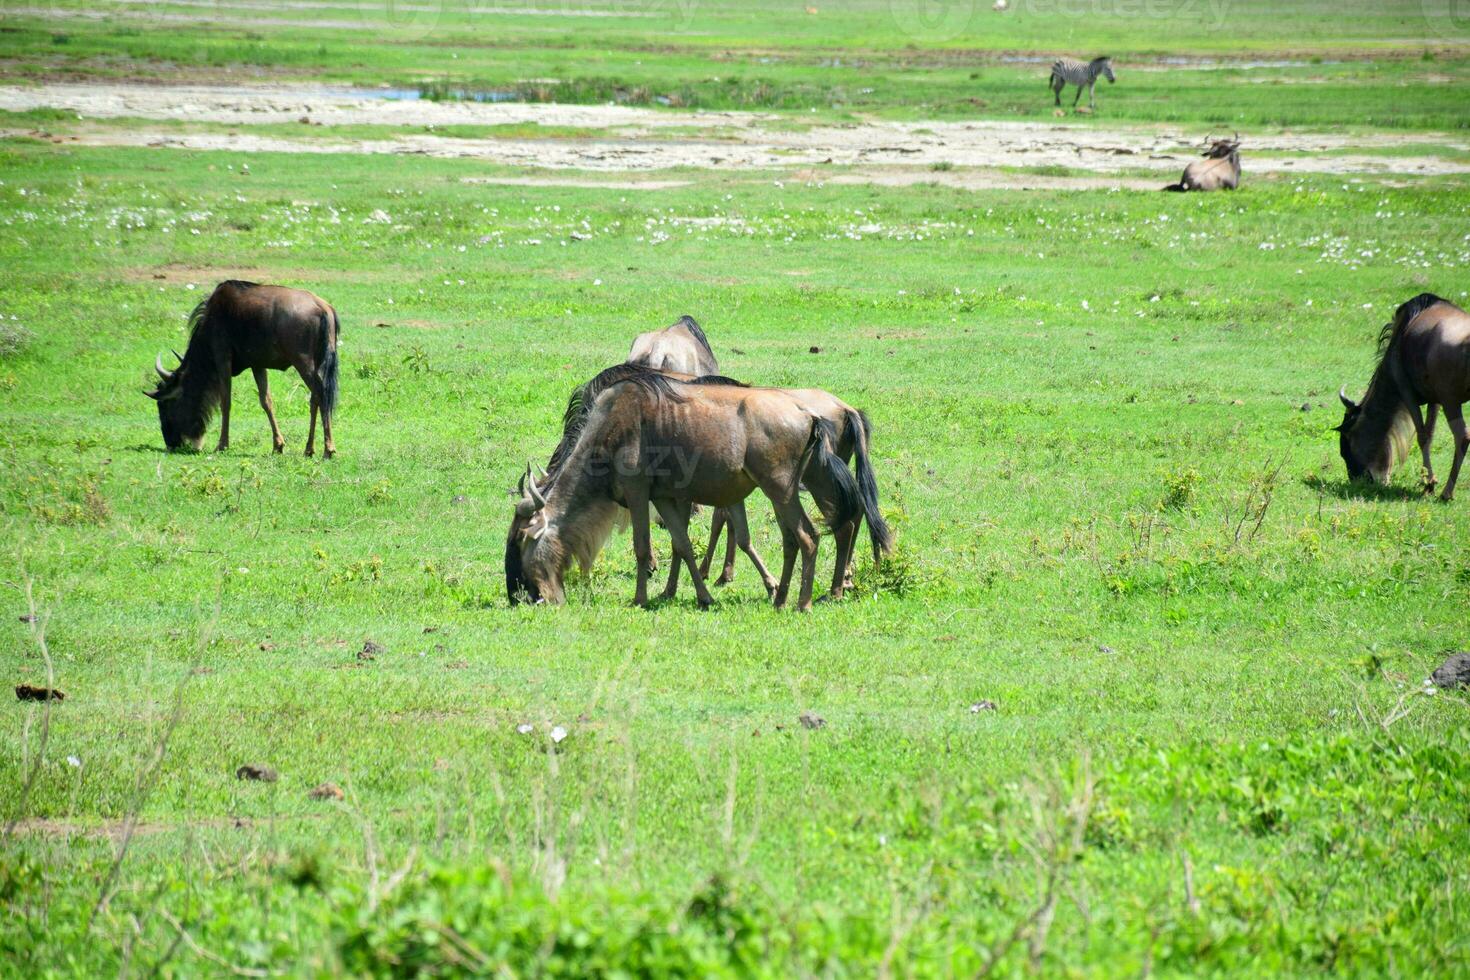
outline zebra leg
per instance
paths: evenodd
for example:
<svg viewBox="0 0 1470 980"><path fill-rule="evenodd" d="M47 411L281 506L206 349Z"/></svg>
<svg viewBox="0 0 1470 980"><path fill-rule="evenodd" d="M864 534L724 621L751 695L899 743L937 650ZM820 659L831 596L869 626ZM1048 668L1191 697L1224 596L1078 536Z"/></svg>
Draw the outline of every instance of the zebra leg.
<svg viewBox="0 0 1470 980"><path fill-rule="evenodd" d="M1089 109L1095 109L1095 79L1088 85L1089 97Z"/></svg>
<svg viewBox="0 0 1470 980"><path fill-rule="evenodd" d="M1080 82L1077 86L1077 91L1074 100L1073 108L1075 109L1080 100L1080 96L1083 90L1083 86Z"/></svg>
<svg viewBox="0 0 1470 980"><path fill-rule="evenodd" d="M1061 82L1055 74L1051 79L1050 86L1053 90L1056 108L1061 106L1060 95L1065 86L1065 82Z"/></svg>

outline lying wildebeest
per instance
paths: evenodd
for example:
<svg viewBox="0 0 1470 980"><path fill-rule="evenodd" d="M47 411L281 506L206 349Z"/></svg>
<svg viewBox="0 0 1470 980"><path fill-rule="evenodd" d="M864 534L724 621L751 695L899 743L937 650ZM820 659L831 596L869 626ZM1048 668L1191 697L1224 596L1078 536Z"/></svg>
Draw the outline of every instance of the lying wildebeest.
<svg viewBox="0 0 1470 980"><path fill-rule="evenodd" d="M759 488L772 502L783 536L785 564L772 601L778 608L786 602L797 551L803 556L798 609L810 608L818 535L800 504L799 489L804 482L823 509L844 524L862 507L861 494L850 471L828 448L833 438L829 425L777 391L747 387L723 378L703 378L685 383L635 365L618 365L582 422L573 445L544 491L528 468L507 551L507 583L519 578L532 601L563 602L563 576L574 560L588 568L611 530L620 504L631 512L638 571L635 604L647 603L648 504L653 503L669 531L676 555L690 570L701 608L713 602L696 565L687 530L687 517L694 503L728 508Z"/></svg>
<svg viewBox="0 0 1470 980"><path fill-rule="evenodd" d="M266 370L296 368L310 392L311 426L304 455L313 456L317 416L321 412L326 458L335 455L331 421L338 394L337 344L340 327L335 309L309 291L232 280L221 283L190 315L190 336L186 351L173 371L166 371L157 357L154 366L161 380L155 390L143 392L156 401L165 443L170 450L186 445L199 450L209 419L218 405L221 417L218 450L228 449L232 378L249 368L254 373L260 403L270 423L275 452L283 452L285 442L275 417Z"/></svg>
<svg viewBox="0 0 1470 980"><path fill-rule="evenodd" d="M1239 153L1240 141L1238 132L1233 139L1206 139L1206 148L1202 158L1187 165L1179 182L1165 187L1165 191L1213 191L1222 189L1233 190L1238 188L1241 170Z"/></svg>
<svg viewBox="0 0 1470 980"><path fill-rule="evenodd" d="M1341 388L1339 396L1346 410L1340 432L1340 451L1352 480L1366 476L1380 484L1387 484L1393 468L1407 456L1410 428L1416 433L1427 480L1426 492L1432 491L1436 482L1432 472L1430 450L1438 412L1441 406L1456 441L1453 466L1441 498L1451 501L1469 441L1462 405L1470 399L1470 316L1452 303L1427 292L1402 304L1379 334L1379 361L1362 402L1354 403ZM1419 406L1428 404L1427 421Z"/></svg>

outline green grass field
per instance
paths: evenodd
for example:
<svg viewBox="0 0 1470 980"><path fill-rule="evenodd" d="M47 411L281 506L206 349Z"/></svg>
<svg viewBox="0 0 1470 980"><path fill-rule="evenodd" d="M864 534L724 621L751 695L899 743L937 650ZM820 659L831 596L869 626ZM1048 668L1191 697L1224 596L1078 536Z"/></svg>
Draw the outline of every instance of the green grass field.
<svg viewBox="0 0 1470 980"><path fill-rule="evenodd" d="M1261 174L1231 196L1166 195L1108 188L1045 190L839 182L785 169L566 172L410 155L253 153L59 143L27 131L108 133L144 124L37 111L0 120L0 679L61 688L65 701L0 708L0 975L514 975L1470 975L1469 702L1422 684L1448 651L1470 648L1470 490L1448 505L1423 496L1411 463L1383 490L1349 484L1337 452L1337 386L1366 387L1378 330L1398 303L1428 289L1462 304L1470 287L1470 180L1463 175ZM273 21L358 18L360 10L280 4L246 30L227 5L158 8L227 22L147 21L125 3L83 20L65 3L0 13L0 69L9 84L137 78L487 87L559 80L547 97L597 102L599 79L706 107L772 110L782 126L863 118L1051 118L1043 66L997 61L996 54L1109 48L1122 57L1255 56L1302 65L1225 69L1134 72L1100 93L1098 123L1346 127L1464 160L1466 33L1425 5L1230 4L1218 28L1186 15L1073 17L1071 8L974 6L968 29L913 34L887 2L732 7L611 4L616 18L489 14L445 6L430 29L293 28ZM824 387L873 416L878 483L899 549L881 569L860 553L856 593L804 615L771 610L748 564L701 614L687 582L676 601L634 610L630 538L618 535L560 608L507 607L501 561L517 475L552 449L569 389L625 355L633 336L687 313L701 320L727 374L759 384ZM229 451L168 455L144 387L156 352L183 345L188 311L217 281L234 275L313 289L342 314L342 399L334 460L304 459L307 395L295 378L272 376L288 452L275 457L247 375L236 382ZM574 141L587 133L530 126L449 136ZM772 562L781 548L767 505L751 499L758 548ZM152 124L149 129L275 134L280 125ZM240 765L272 766L278 782L237 780ZM331 781L343 800L308 795Z"/></svg>

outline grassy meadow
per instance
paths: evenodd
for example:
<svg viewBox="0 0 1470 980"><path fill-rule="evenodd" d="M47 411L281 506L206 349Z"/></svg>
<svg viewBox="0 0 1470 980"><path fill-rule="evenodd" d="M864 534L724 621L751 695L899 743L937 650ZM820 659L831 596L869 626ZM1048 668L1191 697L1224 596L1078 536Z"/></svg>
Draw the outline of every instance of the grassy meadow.
<svg viewBox="0 0 1470 980"><path fill-rule="evenodd" d="M415 156L214 152L62 144L21 130L69 131L59 112L0 121L0 665L5 683L57 686L66 700L0 708L0 975L503 975L1469 975L1470 702L1422 683L1448 651L1470 648L1470 487L1449 505L1424 496L1412 462L1384 489L1349 485L1337 453L1338 385L1360 395L1373 368L1376 333L1398 303L1428 289L1463 304L1470 286L1470 184L1464 177L1258 176L1230 195L843 184L785 170L659 172L660 183ZM1353 127L1431 144L1466 125L1464 46L1415 5L1234 4L1217 30L1186 16L1081 18L1018 4L1010 19L977 5L969 29L916 37L885 4L613 7L614 17L489 16L444 5L430 31L276 24L359 12L283 4L245 29L226 4L156 8L219 22L143 21L123 3L90 20L62 1L0 18L0 69L7 83L135 78L512 86L540 79L713 93L767 82L792 99L685 101L831 119L850 113L1051 117L1042 67L997 61L996 54L1112 47L1117 55L1272 56L1301 66L1178 71L1209 103L1167 91L1172 72L1139 72L1098 93L1108 121ZM759 384L824 387L873 416L878 485L899 549L881 568L861 551L854 594L804 615L771 610L748 563L701 614L687 581L674 601L634 610L630 538L618 535L560 608L507 607L501 563L516 477L552 449L569 389L625 355L632 336L689 313L703 323L726 374ZM307 393L294 377L271 376L288 451L275 457L248 375L236 380L229 451L166 454L146 386L155 353L182 345L193 304L229 276L312 288L341 313L342 395L334 460L304 459ZM771 563L781 546L765 504L750 501L757 546ZM827 68L821 59L850 49L880 67ZM270 766L276 782L237 779L239 766ZM1435 468L1448 476L1449 436L1441 427Z"/></svg>

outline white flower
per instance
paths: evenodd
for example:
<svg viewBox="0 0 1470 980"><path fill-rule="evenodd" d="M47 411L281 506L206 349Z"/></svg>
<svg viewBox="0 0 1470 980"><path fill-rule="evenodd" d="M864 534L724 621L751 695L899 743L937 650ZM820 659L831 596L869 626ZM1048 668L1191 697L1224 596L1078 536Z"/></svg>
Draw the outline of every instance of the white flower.
<svg viewBox="0 0 1470 980"><path fill-rule="evenodd" d="M80 768L82 764L81 760L77 757L73 755L68 755L66 758L66 762L71 766L75 768Z"/></svg>
<svg viewBox="0 0 1470 980"><path fill-rule="evenodd" d="M559 743L565 739L568 735L567 731L562 726L556 726L551 729L550 736L554 743Z"/></svg>
<svg viewBox="0 0 1470 980"><path fill-rule="evenodd" d="M534 730L532 725L529 723L523 723L516 726L516 733L523 735L528 735Z"/></svg>

